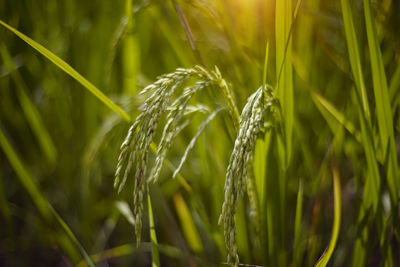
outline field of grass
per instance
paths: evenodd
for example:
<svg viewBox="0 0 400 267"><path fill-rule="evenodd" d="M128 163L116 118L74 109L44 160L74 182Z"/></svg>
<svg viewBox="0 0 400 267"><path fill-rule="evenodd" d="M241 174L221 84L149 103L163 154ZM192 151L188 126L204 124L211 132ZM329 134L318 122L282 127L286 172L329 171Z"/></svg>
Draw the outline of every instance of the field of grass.
<svg viewBox="0 0 400 267"><path fill-rule="evenodd" d="M181 0L51 1L15 0L0 2L0 266L257 266L371 266L394 267L400 265L400 0L343 0L337 1L303 0L215 0L185 1Z"/></svg>

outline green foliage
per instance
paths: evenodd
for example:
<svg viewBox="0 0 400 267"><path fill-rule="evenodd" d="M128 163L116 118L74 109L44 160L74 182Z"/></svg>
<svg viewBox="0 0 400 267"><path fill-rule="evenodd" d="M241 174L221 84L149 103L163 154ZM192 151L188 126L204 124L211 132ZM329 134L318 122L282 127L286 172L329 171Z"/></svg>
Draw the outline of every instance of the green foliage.
<svg viewBox="0 0 400 267"><path fill-rule="evenodd" d="M324 2L319 0L297 1L178 1L76 1L0 1L0 220L4 226L0 232L0 266L44 265L179 266L253 265L259 266L395 266L400 262L398 252L400 231L398 214L400 113L399 21L396 1L347 0Z"/></svg>
<svg viewBox="0 0 400 267"><path fill-rule="evenodd" d="M333 177L334 199L334 217L332 229L331 239L327 248L324 252L320 259L318 261L316 265L316 267L325 267L328 263L332 255L336 245L338 239L340 227L341 217L341 191L339 173L338 175L337 169L333 168Z"/></svg>
<svg viewBox="0 0 400 267"><path fill-rule="evenodd" d="M0 131L0 145L6 156L16 173L21 183L32 199L34 201L35 205L46 222L50 224L58 223L64 233L59 233L58 238L62 238L62 234L66 235L71 245L76 247L81 252L83 256L90 266L94 266L87 253L76 238L70 229L42 194L33 181L33 180L29 173L25 168L23 164L14 150L1 130ZM70 251L70 256L73 256L74 252ZM60 245L65 246L61 240L60 241ZM64 247L68 253L68 246Z"/></svg>
<svg viewBox="0 0 400 267"><path fill-rule="evenodd" d="M97 88L63 60L47 49L27 36L17 30L9 25L0 20L0 24L6 28L11 31L44 56L80 83L88 90L93 94L101 101L111 109L120 114L125 120L129 121L130 119L129 115L126 114L121 108L116 105L108 98Z"/></svg>

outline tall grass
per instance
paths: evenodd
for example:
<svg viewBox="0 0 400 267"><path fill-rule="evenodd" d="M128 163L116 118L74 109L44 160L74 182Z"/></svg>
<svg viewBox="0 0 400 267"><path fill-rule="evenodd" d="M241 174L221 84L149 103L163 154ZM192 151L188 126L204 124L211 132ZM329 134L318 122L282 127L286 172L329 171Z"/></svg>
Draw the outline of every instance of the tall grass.
<svg viewBox="0 0 400 267"><path fill-rule="evenodd" d="M219 266L397 266L400 261L398 253L399 239L398 212L399 164L398 160L400 76L398 54L399 38L396 34L397 8L394 2L372 3L368 0L331 2L313 1L122 1L94 3L78 1L68 1L60 4L25 0L18 3L11 1L0 4L1 43L0 80L0 205L2 220L8 225L0 231L0 265L11 266L34 264L50 265Z"/></svg>

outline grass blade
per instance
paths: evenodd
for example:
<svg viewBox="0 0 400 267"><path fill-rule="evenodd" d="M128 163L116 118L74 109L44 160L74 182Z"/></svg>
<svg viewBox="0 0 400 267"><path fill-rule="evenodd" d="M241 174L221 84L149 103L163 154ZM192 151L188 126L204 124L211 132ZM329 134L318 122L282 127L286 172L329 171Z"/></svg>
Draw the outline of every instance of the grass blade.
<svg viewBox="0 0 400 267"><path fill-rule="evenodd" d="M199 252L203 251L203 248L200 237L189 210L183 198L180 193L175 193L173 197L173 201L180 221L185 238L188 243L190 248L194 251Z"/></svg>
<svg viewBox="0 0 400 267"><path fill-rule="evenodd" d="M115 205L118 210L126 219L132 226L135 226L135 219L129 206L125 201L117 201L115 204Z"/></svg>
<svg viewBox="0 0 400 267"><path fill-rule="evenodd" d="M325 251L315 266L318 267L325 267L329 261L332 255L336 245L339 233L340 228L341 216L341 198L340 179L338 171L336 168L333 168L333 172L334 206L334 218L332 231L331 238L328 248Z"/></svg>
<svg viewBox="0 0 400 267"><path fill-rule="evenodd" d="M320 111L329 124L330 118L328 118L328 114L336 120L340 124L350 133L355 137L357 141L361 143L361 137L359 131L355 127L353 123L346 118L344 114L337 109L334 105L325 98L318 93L309 83L309 79L305 78L309 76L308 70L306 69L305 65L301 63L297 56L293 58L293 65L297 74L311 93L312 100Z"/></svg>
<svg viewBox="0 0 400 267"><path fill-rule="evenodd" d="M173 0L172 1L172 3L178 15L181 24L187 38L190 44L190 46L199 64L204 65L204 61L203 61L199 50L197 46L189 23L181 7L177 1Z"/></svg>
<svg viewBox="0 0 400 267"><path fill-rule="evenodd" d="M113 258L116 258L132 254L136 249L136 247L130 244L126 244L124 245L123 245L106 250L102 251L99 253L90 256L93 261L97 263L106 260ZM84 267L88 266L86 261L82 260L81 262L77 264L77 267Z"/></svg>
<svg viewBox="0 0 400 267"><path fill-rule="evenodd" d="M147 187L148 195L147 193L148 207L149 218L150 230L151 247L152 257L152 267L161 267L160 263L158 247L158 243L155 229L154 218L152 208L151 199L148 185Z"/></svg>
<svg viewBox="0 0 400 267"><path fill-rule="evenodd" d="M39 112L34 104L27 94L27 88L20 74L15 67L12 59L4 44L1 44L0 51L2 58L10 73L12 78L16 84L18 97L26 118L31 128L37 139L40 146L50 163L54 164L56 160L57 151L53 142L42 120Z"/></svg>
<svg viewBox="0 0 400 267"><path fill-rule="evenodd" d="M265 237L265 228L266 222L265 217L266 185L267 181L266 172L266 168L267 154L270 143L270 132L267 132L264 136L264 138L257 138L254 151L253 172L253 178L250 178L250 184L255 184L254 189L257 193L256 203L253 204L253 209L257 211L255 219L256 219L256 233L258 236L258 240L262 240L261 244L266 242L262 241ZM267 42L266 46L264 63L263 74L263 89L266 90L267 88L268 58L269 58L269 42ZM266 95L265 90L263 95ZM254 209L255 206L258 209Z"/></svg>
<svg viewBox="0 0 400 267"><path fill-rule="evenodd" d="M315 91L311 89L312 97L315 103L319 105L325 109L333 118L337 120L337 122L341 124L347 131L353 135L358 142L361 142L361 138L360 134L355 128L355 127L351 121L347 120L345 116L331 103Z"/></svg>
<svg viewBox="0 0 400 267"><path fill-rule="evenodd" d="M342 13L350 63L352 72L356 87L355 97L357 104L361 129L362 142L367 163L366 180L358 218L359 232L354 246L352 266L364 266L367 253L367 245L365 241L368 237L368 229L367 224L362 222L369 212L375 215L379 201L380 183L380 175L377 162L372 132L371 120L369 108L361 65L357 39L353 22L351 10L349 1L345 0L341 0Z"/></svg>
<svg viewBox="0 0 400 267"><path fill-rule="evenodd" d="M137 77L140 69L140 46L135 27L135 19L133 16L133 0L125 0L125 12L126 26L124 30L124 37L122 49L123 49L123 58L122 56L123 64L123 84L124 92L131 94L135 94L136 92Z"/></svg>
<svg viewBox="0 0 400 267"><path fill-rule="evenodd" d="M279 179L278 186L279 208L273 212L267 206L268 236L274 235L273 228L273 218L278 218L276 225L281 226L285 225L286 201L287 174L286 170L290 164L292 152L293 126L294 122L293 80L292 57L292 39L293 21L295 21L299 8L301 4L301 0L297 1L294 13L292 14L292 0L283 0L281 1L276 1L275 16L276 61L276 90L280 103L282 115L282 134L277 136L278 152L278 163L281 169L278 171ZM273 253L272 244L269 242L268 247L270 253L270 257L274 257L277 265L283 266L287 265L287 251L285 239L286 232L284 227L279 227L279 246L278 253ZM274 238L268 237L269 241Z"/></svg>
<svg viewBox="0 0 400 267"><path fill-rule="evenodd" d="M89 256L83 247L75 236L71 230L61 217L50 205L50 203L47 205L49 205L53 215L58 223L61 227L66 235L79 250L81 253L83 257L88 263L90 267L95 267L94 263L91 260Z"/></svg>
<svg viewBox="0 0 400 267"><path fill-rule="evenodd" d="M39 211L45 219L49 220L51 217L51 212L49 208L48 203L42 195L39 190L34 183L32 179L10 144L0 128L0 145L9 161L11 165L15 171L23 186L28 192Z"/></svg>
<svg viewBox="0 0 400 267"><path fill-rule="evenodd" d="M97 98L112 110L122 116L126 121L130 122L130 116L118 106L113 102L101 91L95 86L64 61L53 53L35 41L4 22L0 19L0 24L16 35L49 60L77 81L93 94Z"/></svg>
<svg viewBox="0 0 400 267"><path fill-rule="evenodd" d="M269 50L269 42L267 42L266 47L264 63L263 74L263 85L265 88L267 80L268 66Z"/></svg>
<svg viewBox="0 0 400 267"><path fill-rule="evenodd" d="M294 261L293 259L294 266L300 266L301 259L302 255L302 251L300 248L300 240L302 236L302 231L301 233L302 228L301 225L303 209L303 183L302 179L300 179L299 184L297 197L296 212L295 216L294 235Z"/></svg>
<svg viewBox="0 0 400 267"><path fill-rule="evenodd" d="M276 43L276 59L277 81L277 89L282 109L284 119L285 139L285 162L284 166L287 167L290 160L292 143L293 117L294 117L293 98L292 64L291 63L292 53L290 33L290 29L292 22L292 9L290 0L283 0L281 1L276 1L276 19L275 23Z"/></svg>
<svg viewBox="0 0 400 267"><path fill-rule="evenodd" d="M269 42L267 41L265 53L264 64L263 70L263 74L262 79L263 77L262 84L264 90L264 94L266 97L267 83L267 75L268 67L269 49Z"/></svg>
<svg viewBox="0 0 400 267"><path fill-rule="evenodd" d="M389 191L393 202L397 206L398 197L399 177L397 164L396 145L394 136L393 123L388 87L378 37L374 18L372 12L371 4L370 0L364 0L364 10L370 56L370 60L372 72L372 77L374 90L377 118L378 123L382 154L386 156L386 149L388 148L389 152L387 176Z"/></svg>
<svg viewBox="0 0 400 267"><path fill-rule="evenodd" d="M352 16L350 5L347 0L341 0L342 12L345 34L350 62L351 69L353 74L354 81L357 89L361 95L362 105L363 110L367 119L370 120L370 111L366 91L361 65L359 49L358 48L358 43L353 21Z"/></svg>
<svg viewBox="0 0 400 267"><path fill-rule="evenodd" d="M0 146L3 150L9 162L13 168L25 190L27 190L35 205L39 211L46 221L50 224L55 220L61 227L70 240L73 245L78 248L82 255L91 267L95 267L85 250L67 225L53 208L51 205L38 189L29 173L25 168L23 164L3 133L0 128Z"/></svg>
<svg viewBox="0 0 400 267"><path fill-rule="evenodd" d="M92 255L90 257L95 263L104 261L109 259L122 257L130 255L136 251L140 250L146 251L151 250L151 243L144 242L139 249L135 246L131 244L126 244L111 248ZM167 245L163 245L159 244L159 248L160 252L169 257L174 258L183 258L182 251L175 247ZM89 265L83 260L77 264L77 267L85 267Z"/></svg>
<svg viewBox="0 0 400 267"><path fill-rule="evenodd" d="M257 192L261 210L259 211L261 215L265 209L265 205L264 205L266 197L265 195L266 193L266 164L267 150L269 146L270 142L270 133L266 133L264 139L257 139L256 142L254 154L254 174Z"/></svg>
<svg viewBox="0 0 400 267"><path fill-rule="evenodd" d="M152 16L157 22L159 29L162 33L164 38L168 41L178 60L183 67L191 67L194 61L191 54L188 53L188 52L177 37L177 35L175 31L170 24L170 22L165 19L165 16L161 15L159 9L155 8L150 8L149 11Z"/></svg>
<svg viewBox="0 0 400 267"><path fill-rule="evenodd" d="M389 89L390 97L392 105L392 114L395 114L396 109L400 102L400 65L399 63L392 77L390 82Z"/></svg>
<svg viewBox="0 0 400 267"><path fill-rule="evenodd" d="M358 45L353 22L351 12L350 5L347 0L341 0L342 12L347 43L349 58L352 71L357 90L356 97L358 103L362 140L367 163L367 171L366 175L367 177L364 192L368 192L369 197L363 199L363 204L365 208L370 208L366 206L372 205L375 213L379 199L380 183L380 176L376 156L372 134L372 130L369 106L366 94L366 90L363 76L358 48Z"/></svg>

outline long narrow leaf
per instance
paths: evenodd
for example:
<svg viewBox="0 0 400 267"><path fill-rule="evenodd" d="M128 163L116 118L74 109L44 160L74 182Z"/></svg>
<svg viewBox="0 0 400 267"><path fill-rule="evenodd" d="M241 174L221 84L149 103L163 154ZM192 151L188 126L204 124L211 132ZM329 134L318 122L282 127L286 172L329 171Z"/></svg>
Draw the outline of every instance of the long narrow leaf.
<svg viewBox="0 0 400 267"><path fill-rule="evenodd" d="M341 0L342 13L344 24L345 35L347 43L348 53L350 61L350 64L357 90L359 90L361 97L362 101L362 105L365 115L368 120L370 119L370 111L366 91L362 69L361 64L357 38L355 30L350 6L349 1L345 0Z"/></svg>
<svg viewBox="0 0 400 267"><path fill-rule="evenodd" d="M183 230L184 235L190 247L194 251L199 252L203 251L203 248L199 234L195 225L191 214L183 198L180 193L175 193L173 197L174 204Z"/></svg>
<svg viewBox="0 0 400 267"><path fill-rule="evenodd" d="M294 115L293 102L293 89L291 56L292 54L290 31L292 20L292 15L291 0L283 0L281 1L276 1L276 20L275 24L276 44L276 62L277 76L277 86L278 94L282 108L284 120L285 136L285 166L287 167L291 155L293 120Z"/></svg>
<svg viewBox="0 0 400 267"><path fill-rule="evenodd" d="M140 250L141 251L147 251L151 250L151 242L143 242L139 249L134 245L130 244L126 244L111 248L92 255L90 256L92 260L96 263L111 259L130 255L136 251ZM182 258L183 254L181 250L175 247L167 245L163 245L159 244L159 251L168 257L173 258ZM88 266L87 261L83 260L77 264L77 267L84 267Z"/></svg>
<svg viewBox="0 0 400 267"><path fill-rule="evenodd" d="M157 235L156 235L154 219L152 207L150 194L149 189L149 187L147 187L148 194L147 195L148 206L148 210L150 229L151 248L152 256L152 267L161 267L160 263L158 247Z"/></svg>
<svg viewBox="0 0 400 267"><path fill-rule="evenodd" d="M355 128L355 127L351 121L347 120L343 113L342 113L331 103L326 99L320 95L315 91L311 89L310 91L311 91L313 98L314 102L315 102L319 103L322 107L332 115L332 117L336 119L340 124L344 126L346 130L354 136L358 142L361 142L361 138L360 134Z"/></svg>
<svg viewBox="0 0 400 267"><path fill-rule="evenodd" d="M341 219L341 198L340 179L338 171L335 167L333 170L334 204L334 218L331 239L328 247L319 260L316 265L316 267L325 267L329 261L332 255L336 245L339 234Z"/></svg>
<svg viewBox="0 0 400 267"><path fill-rule="evenodd" d="M358 142L361 142L361 137L359 131L355 127L353 123L346 118L344 114L340 111L330 102L325 98L318 93L310 84L307 78L309 75L308 71L305 66L298 58L297 56L293 56L293 65L296 72L300 78L304 83L311 93L312 99L315 104L327 121L329 120L325 114L326 112L330 114L330 117L332 117L346 129L350 133L355 137Z"/></svg>
<svg viewBox="0 0 400 267"><path fill-rule="evenodd" d="M17 88L18 97L26 118L31 128L37 139L40 146L50 163L55 163L57 152L54 144L46 128L43 123L42 119L39 112L36 107L32 101L28 96L26 92L27 88L21 76L15 67L11 57L4 44L1 44L0 51L2 57L4 62L8 69L11 74L11 76L15 83Z"/></svg>
<svg viewBox="0 0 400 267"><path fill-rule="evenodd" d="M302 179L300 179L299 184L297 197L296 210L295 216L294 231L294 266L300 266L300 260L302 256L300 246L300 242L302 235L302 231L301 233L302 227L301 227L303 208L303 183Z"/></svg>
<svg viewBox="0 0 400 267"><path fill-rule="evenodd" d="M387 180L388 180L389 191L391 195L392 202L397 204L398 198L398 189L399 181L397 157L393 126L393 119L391 109L388 87L380 48L374 17L373 19L371 4L370 0L364 0L364 10L367 33L372 73L372 77L374 90L377 118L379 130L382 154L386 156L386 149L389 149Z"/></svg>
<svg viewBox="0 0 400 267"><path fill-rule="evenodd" d="M400 64L398 64L394 73L392 77L390 82L389 89L390 97L392 105L392 114L395 114L396 109L400 104Z"/></svg>
<svg viewBox="0 0 400 267"><path fill-rule="evenodd" d="M357 91L354 97L358 111L361 129L362 141L367 164L366 174L366 178L362 200L358 218L358 222L360 226L359 233L353 251L353 259L352 266L364 266L367 253L367 247L365 241L368 237L368 230L367 226L363 221L368 212L376 213L379 200L380 184L380 175L376 158L369 108L361 65L357 39L353 22L349 0L341 0L342 13L351 68Z"/></svg>
<svg viewBox="0 0 400 267"><path fill-rule="evenodd" d="M366 92L363 75L361 67L360 57L358 49L358 45L349 2L346 0L341 0L342 12L347 43L349 57L352 71L357 90L356 99L358 99L358 105L361 129L362 141L365 153L367 163L366 184L364 191L369 191L368 194L372 194L367 198L363 198L363 205L372 205L375 212L379 198L378 196L380 188L380 176L376 156L372 134L372 130L369 107L368 101L366 97Z"/></svg>
<svg viewBox="0 0 400 267"><path fill-rule="evenodd" d="M0 24L12 32L49 60L77 81L82 85L94 95L102 102L112 110L122 116L126 121L130 122L130 116L125 112L118 106L113 102L101 91L95 86L64 61L53 53L35 41L4 22L0 19Z"/></svg>

